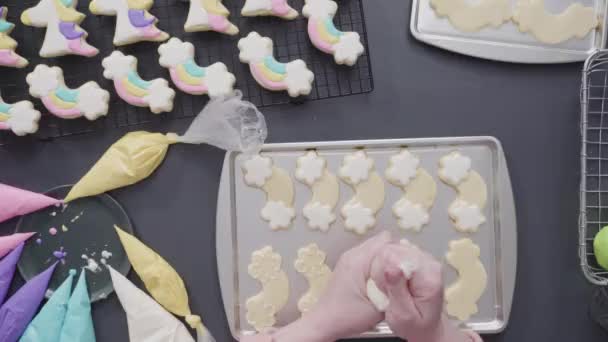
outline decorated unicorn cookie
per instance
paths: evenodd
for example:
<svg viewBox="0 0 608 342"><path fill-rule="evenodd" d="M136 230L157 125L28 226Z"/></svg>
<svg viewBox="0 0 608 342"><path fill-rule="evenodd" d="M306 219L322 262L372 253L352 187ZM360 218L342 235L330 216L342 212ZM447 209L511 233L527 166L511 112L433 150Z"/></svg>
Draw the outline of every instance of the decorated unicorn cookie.
<svg viewBox="0 0 608 342"><path fill-rule="evenodd" d="M231 35L235 35L239 33L239 29L227 19L229 12L221 2L221 0L190 0L190 7L187 19L184 28L186 32L207 31L214 31Z"/></svg>
<svg viewBox="0 0 608 342"><path fill-rule="evenodd" d="M175 91L169 87L168 83L165 79L159 78L149 81L142 80L137 71L137 59L133 56L125 56L121 51L114 51L111 55L103 59L102 63L104 70L103 74L106 79L113 80L115 88L119 96L129 104L140 107L149 107L152 112L156 114L173 111L173 100L175 96Z"/></svg>
<svg viewBox="0 0 608 342"><path fill-rule="evenodd" d="M309 36L313 44L320 50L329 54L333 54L336 63L352 66L357 62L358 57L362 55L364 51L364 47L361 43L359 34L355 32L342 32L335 27L333 20L338 8L336 2L329 0L305 0L306 4L303 8L303 15L308 18L308 30Z"/></svg>
<svg viewBox="0 0 608 342"><path fill-rule="evenodd" d="M77 55L89 57L97 55L99 50L87 43L86 40L88 33L79 26L86 16L75 9L78 0L41 0L37 5L24 11L21 16L21 20L25 25L42 28L46 27L46 34L40 52L40 57L49 58L66 55Z"/></svg>
<svg viewBox="0 0 608 342"><path fill-rule="evenodd" d="M238 45L240 52L239 57L242 63L249 63L252 75L261 86L269 90L276 91L287 90L291 97L296 97L302 95L307 95L311 92L314 79L314 75L307 67L304 61L299 59L286 63L278 62L273 55L273 43L271 39L267 37L262 37L256 32L250 32L248 36L239 40Z"/></svg>
<svg viewBox="0 0 608 342"><path fill-rule="evenodd" d="M38 128L38 123L41 115L40 112L35 109L30 101L22 101L11 104L4 102L0 96L0 130L12 130L16 135L21 136L37 132Z"/></svg>
<svg viewBox="0 0 608 342"><path fill-rule="evenodd" d="M160 56L159 62L161 66L169 69L171 78L176 86L181 90L187 93L195 95L209 94L210 97L223 96L231 94L236 80L234 75L227 70L225 63L217 62L207 67L200 67L194 60L194 45L188 42L182 42L180 39L173 37L168 42L161 45L158 49Z"/></svg>
<svg viewBox="0 0 608 342"><path fill-rule="evenodd" d="M281 18L290 20L294 19L298 16L298 12L294 9L290 7L286 0L246 0L245 4L241 12L241 15L246 16L276 16Z"/></svg>
<svg viewBox="0 0 608 342"><path fill-rule="evenodd" d="M41 64L36 66L33 72L27 75L26 80L29 86L29 91L32 96L41 99L46 108L54 115L66 119L71 119L78 118L83 116L90 120L94 120L107 114L110 95L106 90L100 88L98 84L92 81L86 83L76 89L70 89L65 85L63 73L62 69L58 67L51 67Z"/></svg>
<svg viewBox="0 0 608 342"><path fill-rule="evenodd" d="M28 65L28 61L24 58L14 52L18 44L16 41L9 36L14 27L14 24L7 22L6 18L8 10L7 7L0 7L0 66L22 68Z"/></svg>
<svg viewBox="0 0 608 342"><path fill-rule="evenodd" d="M115 33L113 41L114 45L119 46L126 45L142 41L166 41L170 36L156 27L158 19L150 14L148 11L153 5L153 0L91 0L89 7L90 11L94 14L98 15L117 16L116 22Z"/></svg>

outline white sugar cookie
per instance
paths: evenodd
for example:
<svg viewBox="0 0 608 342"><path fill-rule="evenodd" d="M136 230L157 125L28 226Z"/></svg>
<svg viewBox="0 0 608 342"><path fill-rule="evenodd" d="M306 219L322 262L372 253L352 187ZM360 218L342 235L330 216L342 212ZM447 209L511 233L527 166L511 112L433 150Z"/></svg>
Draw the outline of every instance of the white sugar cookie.
<svg viewBox="0 0 608 342"><path fill-rule="evenodd" d="M27 134L32 134L38 131L39 125L38 125L41 115L39 111L34 108L33 104L29 101L21 101L14 103L5 103L0 95L0 130L11 130L16 136L23 136Z"/></svg>
<svg viewBox="0 0 608 342"><path fill-rule="evenodd" d="M267 200L265 205L261 211L261 215L264 220L268 221L270 228L274 230L288 229L295 217L294 200L294 187L293 182L287 171L274 165L271 158L259 155L255 155L242 163L245 183L250 186L262 189L266 194Z"/></svg>
<svg viewBox="0 0 608 342"><path fill-rule="evenodd" d="M298 308L302 314L309 312L317 302L325 290L328 284L332 274L331 269L325 264L326 254L314 243L298 249L298 256L294 264L296 271L302 274L308 281L309 287L306 293L302 296L298 302Z"/></svg>
<svg viewBox="0 0 608 342"><path fill-rule="evenodd" d="M227 8L223 5L221 0L190 0L190 5L188 15L184 26L185 32L209 31L213 31L230 35L235 35L239 33L239 29L232 23L228 20L229 12Z"/></svg>
<svg viewBox="0 0 608 342"><path fill-rule="evenodd" d="M328 231L331 225L336 219L334 211L339 199L339 184L336 176L327 169L325 159L321 157L314 151L309 151L305 155L298 158L295 176L297 180L311 187L312 193L312 199L303 207L303 214L307 221L309 227L313 230L320 230L324 232Z"/></svg>
<svg viewBox="0 0 608 342"><path fill-rule="evenodd" d="M468 0L430 0L431 6L439 17L447 17L451 24L457 29L466 32L473 32L478 31L486 27L498 27L512 18L511 5L509 0L480 0L473 3Z"/></svg>
<svg viewBox="0 0 608 342"><path fill-rule="evenodd" d="M459 276L457 281L448 287L445 292L446 310L448 314L462 321L466 321L474 314L478 312L477 302L485 291L487 284L487 274L483 265L480 260L480 248L469 239L462 239L449 242L449 250L446 256L447 262L457 270Z"/></svg>

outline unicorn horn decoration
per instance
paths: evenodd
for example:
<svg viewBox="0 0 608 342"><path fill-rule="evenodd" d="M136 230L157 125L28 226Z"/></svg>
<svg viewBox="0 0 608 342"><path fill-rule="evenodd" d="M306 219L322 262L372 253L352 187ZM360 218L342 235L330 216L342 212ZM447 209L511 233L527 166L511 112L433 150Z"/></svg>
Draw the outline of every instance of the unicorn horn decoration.
<svg viewBox="0 0 608 342"><path fill-rule="evenodd" d="M28 65L28 61L26 59L15 53L15 50L18 45L16 41L9 36L14 28L14 24L7 22L6 20L8 9L3 5L0 9L0 66L22 68Z"/></svg>
<svg viewBox="0 0 608 342"><path fill-rule="evenodd" d="M261 36L256 32L250 32L245 38L241 38L238 43L238 47L240 51L239 57L241 62L249 64L250 70L255 80L263 87L269 90L276 91L287 90L291 97L296 97L302 95L307 95L311 92L314 79L314 75L307 67L304 61L299 59L286 63L278 62L273 55L273 43L270 38Z"/></svg>
<svg viewBox="0 0 608 342"><path fill-rule="evenodd" d="M229 12L220 0L190 0L190 8L184 28L186 32L209 31L214 31L231 35L235 35L239 33L239 29L227 19Z"/></svg>
<svg viewBox="0 0 608 342"><path fill-rule="evenodd" d="M66 119L71 119L78 118L83 116L90 120L94 120L107 114L110 95L107 91L103 89L94 81L90 81L75 89L68 88L65 84L62 68L56 67L50 67L43 64L38 64L32 73L27 75L26 80L29 86L29 92L33 97L40 98L47 109L56 116Z"/></svg>
<svg viewBox="0 0 608 342"><path fill-rule="evenodd" d="M169 87L168 83L165 79L159 78L149 81L142 80L137 71L137 59L133 56L125 56L121 51L114 51L111 55L103 59L102 63L104 70L103 74L106 79L113 80L115 88L119 96L129 104L140 107L149 107L153 113L158 114L165 112L169 112L173 110L173 102L175 95L175 91Z"/></svg>
<svg viewBox="0 0 608 342"><path fill-rule="evenodd" d="M171 78L176 86L181 90L187 93L195 95L209 94L210 97L225 96L230 95L233 91L234 84L236 80L235 76L227 70L227 66L219 61L207 67L200 67L194 60L194 45L188 42L183 42L178 38L173 37L168 42L161 45L158 49L160 56L159 62L161 66L169 69Z"/></svg>
<svg viewBox="0 0 608 342"><path fill-rule="evenodd" d="M21 101L10 104L5 102L0 95L0 130L11 130L15 135L22 136L34 133L38 131L39 126L38 124L41 116L40 112L36 110L30 101Z"/></svg>
<svg viewBox="0 0 608 342"><path fill-rule="evenodd" d="M153 299L137 287L125 277L108 265L114 289L125 312L127 317L129 336L129 340L133 342L137 341L156 342L195 342L184 324L167 311ZM154 322L153 326L149 322Z"/></svg>
<svg viewBox="0 0 608 342"><path fill-rule="evenodd" d="M333 0L305 0L305 5L303 8L303 15L308 18L308 32L313 45L323 52L333 55L336 63L351 66L355 64L357 60L364 52L364 48L361 43L359 34L355 32L343 32L337 29L333 23L333 19L339 6Z"/></svg>
<svg viewBox="0 0 608 342"><path fill-rule="evenodd" d="M49 58L67 55L77 55L89 57L97 55L99 50L87 43L86 40L88 33L79 26L86 16L76 10L77 0L41 0L37 5L24 11L21 16L21 20L23 24L30 26L42 28L46 27L46 33L42 47L40 51L40 57Z"/></svg>
<svg viewBox="0 0 608 342"><path fill-rule="evenodd" d="M156 26L158 19L148 12L155 2L152 0L92 0L89 5L90 12L97 15L117 16L113 42L115 46L121 46L143 41L153 41L158 42L167 40L170 36L165 32L159 30Z"/></svg>
<svg viewBox="0 0 608 342"><path fill-rule="evenodd" d="M289 20L295 19L299 15L297 11L288 5L287 0L246 0L241 12L241 16L274 16Z"/></svg>

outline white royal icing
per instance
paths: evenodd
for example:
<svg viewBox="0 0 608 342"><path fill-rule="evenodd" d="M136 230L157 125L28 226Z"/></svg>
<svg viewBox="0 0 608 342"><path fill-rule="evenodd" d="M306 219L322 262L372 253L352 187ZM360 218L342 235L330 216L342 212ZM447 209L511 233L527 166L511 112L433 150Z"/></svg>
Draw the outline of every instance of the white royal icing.
<svg viewBox="0 0 608 342"><path fill-rule="evenodd" d="M5 122L13 132L18 136L23 136L27 134L32 134L38 131L39 126L38 123L41 116L40 112L34 108L33 104L29 101L21 101L16 103L10 104L11 107L8 114L11 115L6 122ZM0 103L4 103L1 97L0 98Z"/></svg>
<svg viewBox="0 0 608 342"><path fill-rule="evenodd" d="M87 119L94 120L107 114L109 107L109 93L105 90L99 87L97 83L91 81L86 83L78 89L79 93L77 107Z"/></svg>
<svg viewBox="0 0 608 342"><path fill-rule="evenodd" d="M239 53L239 57L242 63L250 63L262 61L265 57L273 55L273 43L271 39L267 37L262 37L256 32L251 32L244 38L240 39L238 43Z"/></svg>
<svg viewBox="0 0 608 342"><path fill-rule="evenodd" d="M338 6L336 2L328 0L306 0L303 9L303 15L307 17L320 17L329 16L333 17L337 12Z"/></svg>
<svg viewBox="0 0 608 342"><path fill-rule="evenodd" d="M479 226L485 223L486 219L478 205L473 205L461 200L457 200L451 204L449 208L449 215L454 221L457 230L464 232L475 232L478 230Z"/></svg>
<svg viewBox="0 0 608 342"><path fill-rule="evenodd" d="M463 155L456 151L455 151L439 159L440 163L439 176L447 183L451 185L456 186L465 179L468 175L471 168L471 159L468 157Z"/></svg>
<svg viewBox="0 0 608 342"><path fill-rule="evenodd" d="M236 80L234 75L229 72L225 64L220 62L217 62L206 67L206 74L205 78L208 89L208 94L210 97L225 96L233 93L234 89L234 85Z"/></svg>
<svg viewBox="0 0 608 342"><path fill-rule="evenodd" d="M360 35L356 32L345 32L340 38L338 42L334 46L334 57L337 64L345 64L351 66L355 64L360 56L364 53L364 47L361 42Z"/></svg>
<svg viewBox="0 0 608 342"><path fill-rule="evenodd" d="M38 98L46 96L60 86L63 75L61 69L58 67L49 67L43 64L37 65L32 73L28 74L26 80L29 86L29 91L31 95Z"/></svg>
<svg viewBox="0 0 608 342"><path fill-rule="evenodd" d="M419 204L415 204L408 200L404 198L395 203L393 207L393 211L398 219L398 223L400 227L406 230L412 230L416 232L420 231L424 225L428 224L430 217L427 210Z"/></svg>
<svg viewBox="0 0 608 342"><path fill-rule="evenodd" d="M125 55L119 51L114 51L112 54L105 58L102 63L104 68L103 76L107 79L113 79L127 76L130 71L136 70L137 66L137 60L134 56L130 55Z"/></svg>
<svg viewBox="0 0 608 342"><path fill-rule="evenodd" d="M367 157L366 153L362 151L358 151L354 153L346 156L345 156L343 164L339 171L339 176L352 185L356 185L363 181L367 180L369 176L370 172L374 166L374 162L373 159Z"/></svg>
<svg viewBox="0 0 608 342"><path fill-rule="evenodd" d="M244 178L246 183L251 186L262 187L266 182L272 175L272 170L273 162L271 158L265 157L259 155L255 155L243 163L243 168L245 172Z"/></svg>
<svg viewBox="0 0 608 342"><path fill-rule="evenodd" d="M374 280L370 278L367 282L366 290L368 298L379 312L385 312L388 307L390 303L389 299L385 293L380 290Z"/></svg>
<svg viewBox="0 0 608 342"><path fill-rule="evenodd" d="M325 159L318 156L316 152L310 151L303 156L298 158L297 163L297 167L295 175L296 179L311 186L319 179L322 177L325 167L326 163Z"/></svg>
<svg viewBox="0 0 608 342"><path fill-rule="evenodd" d="M178 38L174 37L165 43L160 45L158 49L160 57L159 62L160 65L167 68L171 67L175 67L190 60L194 58L195 52L194 46L189 42L183 42Z"/></svg>
<svg viewBox="0 0 608 342"><path fill-rule="evenodd" d="M286 229L290 226L292 221L295 217L295 211L293 208L289 207L282 202L268 201L261 211L262 218L269 222L269 224L272 230Z"/></svg>
<svg viewBox="0 0 608 342"><path fill-rule="evenodd" d="M306 205L303 210L303 216L307 219L309 227L312 229L316 229L320 230L324 232L328 231L331 224L336 220L336 216L332 212L333 208L327 205L324 205L319 202L314 202Z"/></svg>
<svg viewBox="0 0 608 342"><path fill-rule="evenodd" d="M358 201L353 203L349 203L344 206L341 211L343 216L345 217L345 226L346 230L353 231L356 233L361 235L364 234L371 228L375 225L376 219L371 209L363 206Z"/></svg>
<svg viewBox="0 0 608 342"><path fill-rule="evenodd" d="M389 167L386 172L386 177L390 182L400 186L405 186L409 184L412 179L416 176L420 161L418 157L404 149L400 153L391 157L389 161Z"/></svg>

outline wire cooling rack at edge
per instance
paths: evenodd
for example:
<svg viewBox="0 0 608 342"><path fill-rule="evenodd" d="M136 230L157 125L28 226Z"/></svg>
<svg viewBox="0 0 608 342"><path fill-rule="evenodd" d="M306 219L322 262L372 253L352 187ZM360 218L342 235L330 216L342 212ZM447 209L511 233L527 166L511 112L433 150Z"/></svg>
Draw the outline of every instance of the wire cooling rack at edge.
<svg viewBox="0 0 608 342"><path fill-rule="evenodd" d="M229 20L240 28L239 36L230 36L214 32L184 32L183 26L188 13L189 2L181 0L157 0L150 12L159 19L158 27L171 35L194 44L196 51L195 60L203 67L218 61L225 63L237 80L236 87L242 91L245 98L260 107L345 96L370 92L374 89L362 0L341 0L334 21L340 30L358 32L366 51L352 67L337 65L332 55L321 52L312 45L307 35L307 19L301 15L304 0L289 0L289 4L301 13L297 19L289 21L273 17L241 17L240 12L245 0L223 0L231 13ZM44 39L45 29L24 26L19 19L21 12L39 2L30 0L9 0L0 5L8 6L8 20L16 25L11 36L20 43L16 51L29 60L31 65L23 69L0 68L0 91L5 101L10 103L29 99L43 115L40 122L40 131L33 136L40 139L47 139L96 131L109 128L133 126L149 122L193 117L202 109L208 100L207 95L199 96L186 94L176 89L173 112L158 115L152 114L148 109L131 106L118 97L111 82L103 78L101 61L115 49L138 57L138 70L143 79L163 78L169 79L168 71L158 64L158 43L142 42L117 48L112 45L116 17L92 15L88 10L89 0L80 0L77 10L88 15L81 25L89 34L87 41L100 50L99 55L92 58L73 56L46 59L39 57L38 52ZM94 121L89 121L83 118L72 120L60 119L49 114L40 101L29 96L28 87L25 81L26 76L38 63L62 67L67 86L75 88L88 81L94 80L111 93L109 115ZM274 56L283 63L299 58L304 60L315 75L312 93L306 97L293 99L285 92L270 92L260 87L252 77L247 64L239 62L237 41L251 31L255 31L274 40ZM0 145L16 142L24 138L16 137L9 131L0 131Z"/></svg>

